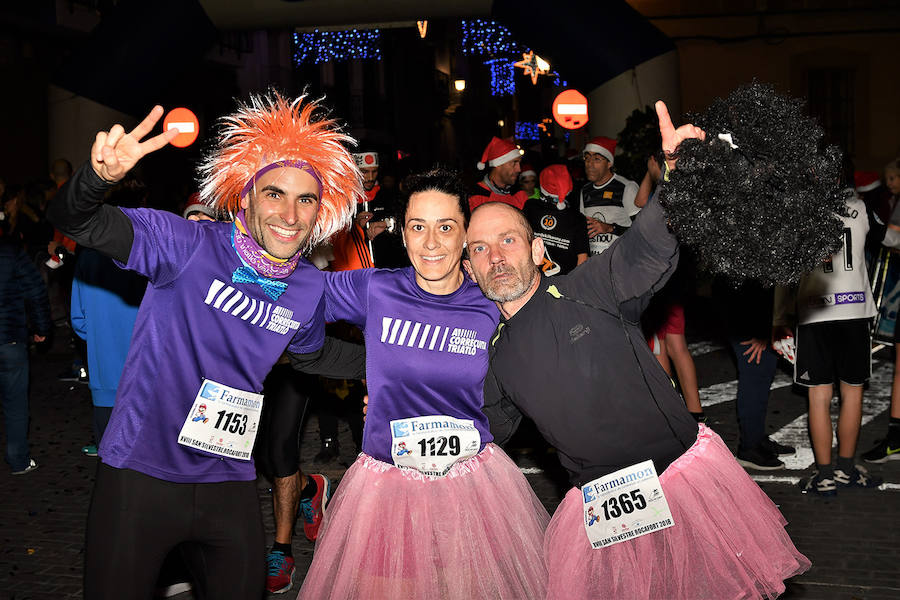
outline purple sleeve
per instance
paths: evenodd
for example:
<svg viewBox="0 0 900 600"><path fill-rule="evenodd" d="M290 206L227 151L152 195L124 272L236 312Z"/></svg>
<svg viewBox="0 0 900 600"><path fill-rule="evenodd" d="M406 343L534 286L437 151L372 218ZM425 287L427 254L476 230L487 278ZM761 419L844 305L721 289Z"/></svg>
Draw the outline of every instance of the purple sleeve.
<svg viewBox="0 0 900 600"><path fill-rule="evenodd" d="M368 290L371 277L375 269L360 269L355 270L325 273L325 298L326 302L325 317L327 322L342 320L364 329L368 305Z"/></svg>
<svg viewBox="0 0 900 600"><path fill-rule="evenodd" d="M319 299L315 310L309 322L300 328L294 336L286 349L295 354L305 354L317 351L323 347L325 336L325 320L324 316L325 304L324 294Z"/></svg>
<svg viewBox="0 0 900 600"><path fill-rule="evenodd" d="M164 285L176 279L181 271L198 247L204 228L195 223L168 212L142 208L130 209L122 208L122 212L130 219L134 230L134 240L127 264L117 264L147 277L152 285L157 286Z"/></svg>

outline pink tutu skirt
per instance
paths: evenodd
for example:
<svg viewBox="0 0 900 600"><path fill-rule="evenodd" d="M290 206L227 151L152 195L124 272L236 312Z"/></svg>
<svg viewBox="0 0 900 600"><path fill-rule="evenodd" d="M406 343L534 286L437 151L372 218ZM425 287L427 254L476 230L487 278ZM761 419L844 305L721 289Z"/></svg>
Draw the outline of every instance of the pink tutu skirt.
<svg viewBox="0 0 900 600"><path fill-rule="evenodd" d="M600 549L592 549L584 530L582 493L577 487L570 490L556 511L547 530L544 551L549 573L548 599L605 598L621 600L658 599L673 600L774 598L785 590L784 580L810 569L810 561L798 552L784 529L786 521L774 504L738 464L719 436L701 424L699 434L693 446L666 469L659 479L676 525L666 529Z"/></svg>
<svg viewBox="0 0 900 600"><path fill-rule="evenodd" d="M435 478L392 466L362 453L347 471L327 509L316 544L313 561L297 598L312 600L379 599L499 599L522 600L545 598L547 577L541 549L549 516L518 468L500 448L490 444L476 456L454 465L445 477Z"/></svg>

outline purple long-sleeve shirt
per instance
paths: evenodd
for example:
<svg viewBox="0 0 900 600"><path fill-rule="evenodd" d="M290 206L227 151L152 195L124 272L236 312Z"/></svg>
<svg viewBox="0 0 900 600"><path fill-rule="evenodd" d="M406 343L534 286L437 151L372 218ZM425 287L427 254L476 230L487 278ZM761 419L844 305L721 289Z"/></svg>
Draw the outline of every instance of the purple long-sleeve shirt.
<svg viewBox="0 0 900 600"><path fill-rule="evenodd" d="M363 440L363 451L377 459L392 463L390 420L420 416L441 415L473 421L481 436L481 448L493 439L483 410L483 385L488 366L488 345L499 319L499 312L494 303L486 299L476 285L466 278L458 290L444 297L423 291L416 283L414 269L367 269L326 274L326 317L329 321L344 320L363 328L366 344L369 402Z"/></svg>

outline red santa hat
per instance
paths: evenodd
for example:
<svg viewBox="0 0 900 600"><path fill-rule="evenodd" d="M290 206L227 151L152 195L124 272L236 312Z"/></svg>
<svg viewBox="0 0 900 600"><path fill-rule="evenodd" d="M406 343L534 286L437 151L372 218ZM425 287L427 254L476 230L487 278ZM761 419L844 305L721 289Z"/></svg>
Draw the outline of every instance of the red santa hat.
<svg viewBox="0 0 900 600"><path fill-rule="evenodd" d="M352 153L356 166L361 169L364 168L375 168L379 167L378 152L364 152L360 153Z"/></svg>
<svg viewBox="0 0 900 600"><path fill-rule="evenodd" d="M482 171L486 166L495 167L511 161L522 156L525 152L509 141L500 139L495 136L491 140L485 149L482 156L481 161L477 163L477 168Z"/></svg>
<svg viewBox="0 0 900 600"><path fill-rule="evenodd" d="M537 174L533 167L529 164L521 164L521 170L519 176L520 181L525 177L531 176L536 178Z"/></svg>
<svg viewBox="0 0 900 600"><path fill-rule="evenodd" d="M617 140L601 136L598 136L589 141L584 148L584 152L588 152L597 153L601 155L609 161L611 166L614 162L614 156Z"/></svg>
<svg viewBox="0 0 900 600"><path fill-rule="evenodd" d="M867 192L875 189L881 185L879 172L875 171L856 171L854 177L856 185L856 190L861 193Z"/></svg>
<svg viewBox="0 0 900 600"><path fill-rule="evenodd" d="M540 177L540 191L545 197L554 198L560 207L564 206L566 198L573 188L573 182L566 166L559 164L551 165L542 170Z"/></svg>

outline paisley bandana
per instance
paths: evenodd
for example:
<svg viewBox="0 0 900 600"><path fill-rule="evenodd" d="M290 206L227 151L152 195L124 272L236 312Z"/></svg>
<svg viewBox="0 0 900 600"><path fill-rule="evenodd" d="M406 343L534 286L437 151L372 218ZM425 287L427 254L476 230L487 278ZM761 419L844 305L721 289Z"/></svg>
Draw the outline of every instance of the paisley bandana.
<svg viewBox="0 0 900 600"><path fill-rule="evenodd" d="M252 237L248 232L245 217L245 210L240 210L233 224L232 239L232 245L244 264L253 268L262 276L271 278L280 279L288 277L296 267L300 258L300 252L288 259L276 258L265 251Z"/></svg>

